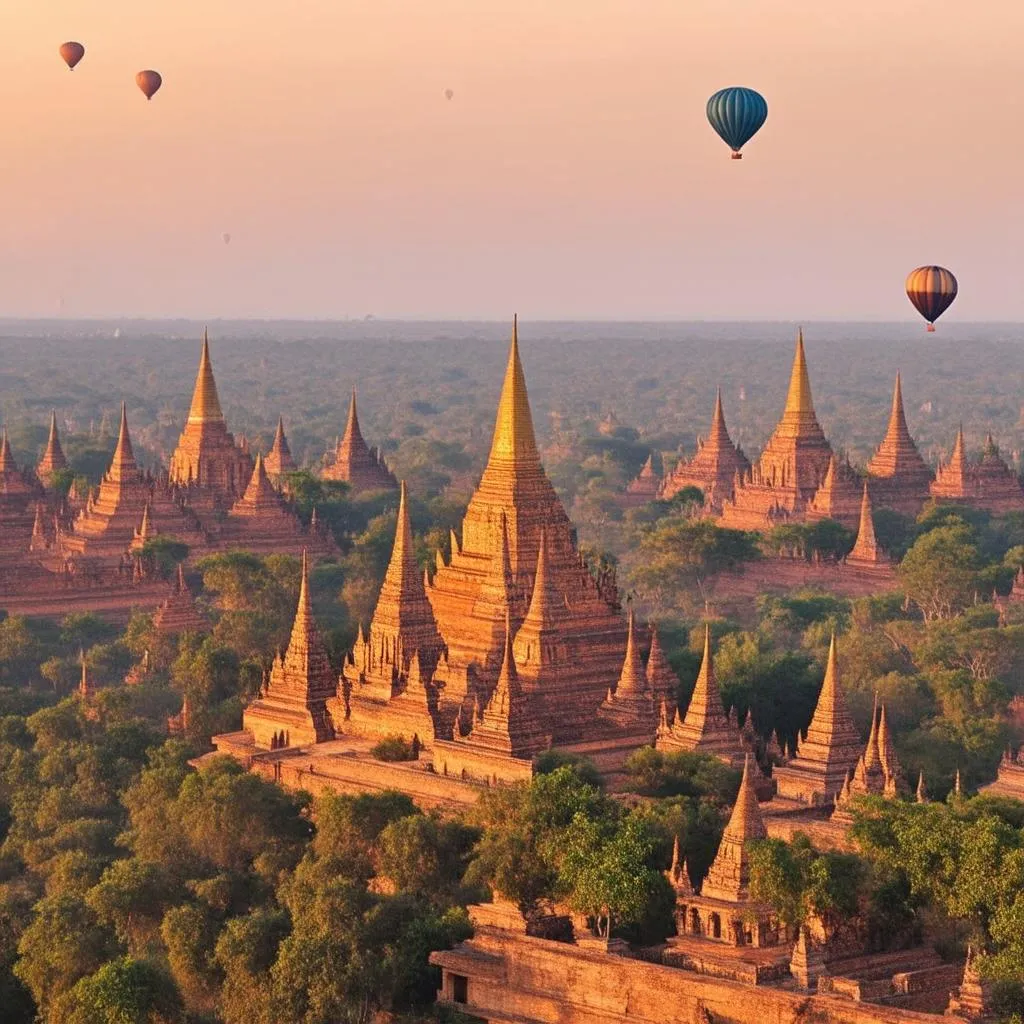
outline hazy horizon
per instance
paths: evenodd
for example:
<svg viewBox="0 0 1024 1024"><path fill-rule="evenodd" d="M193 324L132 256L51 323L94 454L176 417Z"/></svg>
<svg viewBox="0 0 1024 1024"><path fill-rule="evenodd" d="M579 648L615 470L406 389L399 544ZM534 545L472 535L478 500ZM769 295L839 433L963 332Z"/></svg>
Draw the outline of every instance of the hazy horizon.
<svg viewBox="0 0 1024 1024"><path fill-rule="evenodd" d="M946 322L1024 320L1016 267L1003 257L1019 245L1019 140L1005 131L1024 111L1017 40L1024 34L1024 6L997 0L967 14L953 4L872 0L844 9L799 0L695 2L607 0L436 0L428 5L405 0L307 0L286 14L265 0L184 0L157 8L116 0L88 9L73 0L14 0L0 47L0 99L10 140L0 164L0 315L14 316L333 319L374 314L387 319L502 319L513 309L536 320L908 320L915 317L902 291L906 272L923 262L947 264L958 276L962 291ZM756 86L769 100L769 121L736 163L704 120L707 95L729 83ZM147 104L132 80L144 66L163 73L163 89ZM85 43L87 56L72 74L55 52L67 38Z"/></svg>

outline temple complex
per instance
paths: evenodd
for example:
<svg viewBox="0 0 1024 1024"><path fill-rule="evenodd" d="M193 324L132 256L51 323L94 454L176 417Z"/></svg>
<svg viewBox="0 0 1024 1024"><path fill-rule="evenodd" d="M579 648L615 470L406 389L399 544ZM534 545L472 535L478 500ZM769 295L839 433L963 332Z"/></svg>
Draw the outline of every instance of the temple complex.
<svg viewBox="0 0 1024 1024"><path fill-rule="evenodd" d="M661 479L654 466L652 453L645 461L643 466L638 474L627 486L621 502L624 507L638 507L653 501L658 497L661 484Z"/></svg>
<svg viewBox="0 0 1024 1024"><path fill-rule="evenodd" d="M779 797L810 806L830 806L861 759L862 743L848 710L839 679L835 639L834 635L830 645L824 681L812 720L802 741L798 741L793 757L773 771Z"/></svg>
<svg viewBox="0 0 1024 1024"><path fill-rule="evenodd" d="M45 451L36 468L36 474L45 487L49 485L54 473L67 468L67 461L60 442L55 410L52 410L51 416L48 439Z"/></svg>
<svg viewBox="0 0 1024 1024"><path fill-rule="evenodd" d="M711 426L707 439L698 438L696 453L690 459L682 458L664 480L658 496L666 501L687 487L698 487L704 494L706 503L713 511L720 512L724 501L732 498L736 477L746 477L752 467L741 449L732 442L726 426L720 388L717 393Z"/></svg>
<svg viewBox="0 0 1024 1024"><path fill-rule="evenodd" d="M232 505L223 526L224 541L231 546L241 547L256 552L298 554L312 539L305 536L299 519L283 495L275 489L268 476L262 454L257 454L249 482L243 494Z"/></svg>
<svg viewBox="0 0 1024 1024"><path fill-rule="evenodd" d="M356 393L354 387L344 434L338 443L332 464L322 470L321 476L325 479L342 481L348 484L354 492L397 489L398 483L379 450L369 448L360 432L356 404Z"/></svg>
<svg viewBox="0 0 1024 1024"><path fill-rule="evenodd" d="M204 329L200 362L191 405L186 424L170 463L170 482L180 485L195 485L207 492L220 503L229 503L243 491L252 474L252 459L228 430L221 407L214 379L207 333Z"/></svg>
<svg viewBox="0 0 1024 1024"><path fill-rule="evenodd" d="M803 517L826 477L833 455L831 448L817 420L814 410L801 330L798 335L788 394L783 415L751 471L738 479L733 496L722 503L722 526L740 529L769 529L779 522Z"/></svg>
<svg viewBox="0 0 1024 1024"><path fill-rule="evenodd" d="M979 463L970 463L966 456L962 425L958 431L953 450L948 462L940 463L931 487L931 495L937 502L966 504L998 514L1024 510L1024 491L1018 477L1002 458L993 438L989 434Z"/></svg>
<svg viewBox="0 0 1024 1024"><path fill-rule="evenodd" d="M889 508L909 517L916 517L929 497L929 489L932 479L932 472L920 454L909 432L904 411L900 373L896 375L891 412L885 437L866 467L871 481L872 490L881 506Z"/></svg>
<svg viewBox="0 0 1024 1024"><path fill-rule="evenodd" d="M272 446L264 460L265 472L278 484L283 476L296 471L297 467L290 450L283 426L283 417L279 418Z"/></svg>

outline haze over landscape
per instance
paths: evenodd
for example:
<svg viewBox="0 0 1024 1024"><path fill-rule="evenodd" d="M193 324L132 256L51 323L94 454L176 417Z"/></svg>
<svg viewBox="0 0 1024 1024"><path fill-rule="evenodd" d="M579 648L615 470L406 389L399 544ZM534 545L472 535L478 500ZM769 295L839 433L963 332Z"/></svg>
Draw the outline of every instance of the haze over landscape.
<svg viewBox="0 0 1024 1024"><path fill-rule="evenodd" d="M431 0L308 0L285 8L268 0L189 0L160 4L9 1L0 51L0 101L10 145L0 157L0 314L11 316L361 317L506 318L514 306L527 318L907 319L912 316L901 289L908 269L931 261L953 267L963 287L951 321L1024 319L1024 299L1012 261L1024 224L1018 189L1024 95L1018 68L1024 9L1010 0L990 0L964 17L961 5L914 0L837 5L795 0L741 3L610 0ZM703 118L706 95L729 83L758 86L769 99L770 119L735 166ZM161 68L165 87L148 105L131 84L139 67ZM89 56L71 75L55 56L57 42L81 36Z"/></svg>

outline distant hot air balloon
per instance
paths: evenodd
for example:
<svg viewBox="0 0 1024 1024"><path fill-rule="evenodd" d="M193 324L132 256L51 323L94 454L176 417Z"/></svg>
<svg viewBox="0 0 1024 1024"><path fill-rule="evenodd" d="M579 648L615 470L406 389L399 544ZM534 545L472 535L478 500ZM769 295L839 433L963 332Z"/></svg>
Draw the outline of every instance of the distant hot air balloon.
<svg viewBox="0 0 1024 1024"><path fill-rule="evenodd" d="M910 301L927 322L927 329L930 333L935 330L934 323L954 301L958 292L958 285L955 276L947 269L934 265L926 265L913 270L906 279L906 292Z"/></svg>
<svg viewBox="0 0 1024 1024"><path fill-rule="evenodd" d="M149 101L153 96L160 88L162 84L162 78L160 74L153 70L143 70L136 74L136 83L139 88L144 94Z"/></svg>
<svg viewBox="0 0 1024 1024"><path fill-rule="evenodd" d="M77 42L69 41L61 45L59 49L60 55L72 71L83 58L85 54L85 49L83 45Z"/></svg>
<svg viewBox="0 0 1024 1024"><path fill-rule="evenodd" d="M231 234L226 232L221 236L225 245L230 244L231 240Z"/></svg>
<svg viewBox="0 0 1024 1024"><path fill-rule="evenodd" d="M768 110L766 101L757 91L743 87L728 87L717 92L708 99L706 111L708 119L715 131L732 150L732 159L742 159L741 149L763 125L767 117Z"/></svg>
<svg viewBox="0 0 1024 1024"><path fill-rule="evenodd" d="M444 92L445 98L449 101L453 99L454 93L451 88L447 88Z"/></svg>

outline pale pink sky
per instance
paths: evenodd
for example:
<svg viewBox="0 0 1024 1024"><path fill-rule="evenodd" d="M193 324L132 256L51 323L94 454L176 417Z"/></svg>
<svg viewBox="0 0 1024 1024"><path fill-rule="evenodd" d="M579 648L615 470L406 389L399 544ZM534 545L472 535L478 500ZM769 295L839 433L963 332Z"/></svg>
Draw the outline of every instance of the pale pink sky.
<svg viewBox="0 0 1024 1024"><path fill-rule="evenodd" d="M817 0L279 0L5 0L0 60L0 315L55 315L63 295L65 315L496 317L639 318L913 318L901 288L905 273L922 262L944 263L960 277L961 295L946 320L1024 319L1021 267L1024 86L1020 55L1024 7L1018 0L861 0L853 5ZM769 101L769 121L736 163L704 120L707 95L731 83L757 87ZM146 66L162 72L165 86L149 105L135 88L133 74ZM84 42L88 56L72 74L55 53L66 38Z"/></svg>

